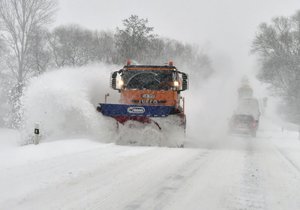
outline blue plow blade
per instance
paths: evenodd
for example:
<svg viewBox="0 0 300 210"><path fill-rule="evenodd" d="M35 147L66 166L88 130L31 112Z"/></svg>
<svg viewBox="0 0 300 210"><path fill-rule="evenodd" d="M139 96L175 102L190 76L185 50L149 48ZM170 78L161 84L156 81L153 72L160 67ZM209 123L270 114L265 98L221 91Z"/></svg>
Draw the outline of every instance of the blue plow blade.
<svg viewBox="0 0 300 210"><path fill-rule="evenodd" d="M121 116L129 116L127 117L134 116L157 117L165 117L169 115L174 108L173 106L146 106L136 105L118 104L114 104L100 103L98 108L103 115L108 116L114 117Z"/></svg>

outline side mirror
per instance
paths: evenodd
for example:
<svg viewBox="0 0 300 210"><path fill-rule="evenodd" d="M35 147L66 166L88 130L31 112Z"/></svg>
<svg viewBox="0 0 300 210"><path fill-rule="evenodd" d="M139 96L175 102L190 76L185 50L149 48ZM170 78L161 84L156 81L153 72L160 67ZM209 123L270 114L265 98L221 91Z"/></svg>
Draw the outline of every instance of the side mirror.
<svg viewBox="0 0 300 210"><path fill-rule="evenodd" d="M181 91L187 90L188 88L188 75L185 73L181 73L182 77L182 87Z"/></svg>
<svg viewBox="0 0 300 210"><path fill-rule="evenodd" d="M111 76L111 85L112 89L117 90L118 90L117 85L117 81L116 83L117 79L118 71L116 71L112 73Z"/></svg>

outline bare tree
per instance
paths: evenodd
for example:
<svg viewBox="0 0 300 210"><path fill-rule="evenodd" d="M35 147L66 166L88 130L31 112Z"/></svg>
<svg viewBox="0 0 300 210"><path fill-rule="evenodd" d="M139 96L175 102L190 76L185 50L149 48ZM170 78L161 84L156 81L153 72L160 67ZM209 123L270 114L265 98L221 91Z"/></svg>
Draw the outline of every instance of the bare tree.
<svg viewBox="0 0 300 210"><path fill-rule="evenodd" d="M67 26L62 26L55 28L53 32L48 36L48 40L52 54L56 67L71 66L80 66L85 65L90 62L97 60L97 44L98 46L96 34L93 34L93 32L87 29L85 29L77 25L69 25Z"/></svg>
<svg viewBox="0 0 300 210"><path fill-rule="evenodd" d="M115 59L114 59L116 56L116 50L114 44L114 36L112 32L108 32L103 31L99 32L95 32L96 42L96 48L97 60L102 62L109 63L113 63Z"/></svg>
<svg viewBox="0 0 300 210"><path fill-rule="evenodd" d="M28 66L28 58L27 54L31 46L30 37L33 37L36 30L50 23L53 17L56 10L56 0L0 0L0 23L2 26L4 33L4 37L7 44L11 51L11 54L14 59L16 63L14 65L10 65L10 69L12 72L18 83L18 86L22 86L26 77L30 72L31 70Z"/></svg>
<svg viewBox="0 0 300 210"><path fill-rule="evenodd" d="M31 57L29 51L35 47L32 46L32 38L37 30L43 27L51 22L56 10L56 0L0 0L0 24L5 42L9 51L6 58L7 65L11 72L11 74L16 81L16 84L12 85L9 98L12 107L11 114L11 125L14 127L19 127L21 116L19 112L20 108L20 97L21 97L25 80L29 77L32 72L30 61Z"/></svg>
<svg viewBox="0 0 300 210"><path fill-rule="evenodd" d="M285 108L283 112L284 112L290 121L300 124L300 56L300 10L293 17L275 17L270 24L264 23L261 24L252 45L252 52L257 53L259 56L261 67L258 75L258 79L269 84L275 94L281 97Z"/></svg>
<svg viewBox="0 0 300 210"><path fill-rule="evenodd" d="M4 41L1 37L1 33L0 35L0 68L4 67L3 66L3 58L6 51L6 46Z"/></svg>
<svg viewBox="0 0 300 210"><path fill-rule="evenodd" d="M30 47L28 50L27 56L28 56L27 68L31 69L32 73L32 75L38 75L46 71L51 65L52 57L47 37L49 33L47 29L42 28L35 31L29 38Z"/></svg>
<svg viewBox="0 0 300 210"><path fill-rule="evenodd" d="M291 18L283 17L278 17L273 19L271 24L263 23L260 25L259 30L253 42L252 48L252 52L258 53L260 60L262 64L262 68L258 75L259 79L272 85L273 85L277 93L281 94L285 94L291 84L297 76L299 67L299 52L300 47L299 42L297 42L299 32L295 26L295 22Z"/></svg>

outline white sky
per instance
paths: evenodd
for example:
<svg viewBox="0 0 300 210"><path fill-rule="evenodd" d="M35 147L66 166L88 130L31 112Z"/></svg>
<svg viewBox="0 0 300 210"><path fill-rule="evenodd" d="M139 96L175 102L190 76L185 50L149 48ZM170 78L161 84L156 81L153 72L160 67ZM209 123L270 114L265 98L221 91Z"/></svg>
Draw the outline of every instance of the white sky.
<svg viewBox="0 0 300 210"><path fill-rule="evenodd" d="M55 25L71 23L76 23L91 29L106 30L114 30L117 26L121 27L123 19L127 18L132 14L136 14L143 18L148 18L149 22L149 26L153 26L155 33L161 36L172 38L185 42L198 44L202 47L209 51L215 63L219 62L219 66L227 65L234 69L250 69L254 67L254 59L249 56L250 46L258 26L262 22L268 22L275 16L290 16L300 9L300 0L186 0L182 1L178 0L108 0L59 0L59 6L60 8Z"/></svg>

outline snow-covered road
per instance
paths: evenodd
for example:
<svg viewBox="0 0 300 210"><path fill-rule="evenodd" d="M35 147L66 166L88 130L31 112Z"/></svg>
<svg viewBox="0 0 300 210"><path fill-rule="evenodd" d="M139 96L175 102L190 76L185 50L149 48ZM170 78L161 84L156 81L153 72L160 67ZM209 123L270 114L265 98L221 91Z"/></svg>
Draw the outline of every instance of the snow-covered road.
<svg viewBox="0 0 300 210"><path fill-rule="evenodd" d="M232 136L196 147L191 143L187 142L187 148L168 148L119 146L112 144L103 144L93 141L84 139L55 141L41 144L37 146L33 145L21 147L8 146L0 152L0 209L20 209L24 210L57 209L124 209L128 210L141 209L211 209L252 209L293 210L300 209L300 141L296 139L298 134L279 130L265 130L259 133L257 138L237 136ZM6 133L2 129L0 134Z"/></svg>

